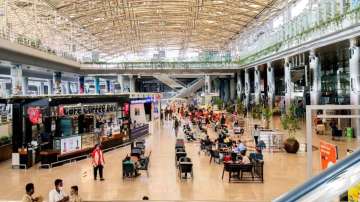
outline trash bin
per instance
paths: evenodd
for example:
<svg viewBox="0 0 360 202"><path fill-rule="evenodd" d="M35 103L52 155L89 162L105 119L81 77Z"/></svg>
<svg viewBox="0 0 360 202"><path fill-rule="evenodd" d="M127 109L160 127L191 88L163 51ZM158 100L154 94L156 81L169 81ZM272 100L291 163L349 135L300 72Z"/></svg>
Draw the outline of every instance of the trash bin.
<svg viewBox="0 0 360 202"><path fill-rule="evenodd" d="M353 128L349 127L347 128L346 128L345 132L345 136L348 137L353 138L354 136L353 137L354 133L353 132Z"/></svg>

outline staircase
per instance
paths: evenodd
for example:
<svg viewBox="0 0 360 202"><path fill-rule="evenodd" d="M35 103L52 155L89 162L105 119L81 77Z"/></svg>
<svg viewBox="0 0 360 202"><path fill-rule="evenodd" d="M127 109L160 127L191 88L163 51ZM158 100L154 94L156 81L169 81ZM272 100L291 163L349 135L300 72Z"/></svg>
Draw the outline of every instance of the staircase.
<svg viewBox="0 0 360 202"><path fill-rule="evenodd" d="M185 86L176 80L169 77L168 75L164 74L155 74L154 77L160 81L176 91L181 89Z"/></svg>
<svg viewBox="0 0 360 202"><path fill-rule="evenodd" d="M202 88L205 84L205 81L204 77L202 77L200 78L195 80L189 84L185 87L184 87L174 96L171 98L183 98L191 96L191 94L197 91Z"/></svg>

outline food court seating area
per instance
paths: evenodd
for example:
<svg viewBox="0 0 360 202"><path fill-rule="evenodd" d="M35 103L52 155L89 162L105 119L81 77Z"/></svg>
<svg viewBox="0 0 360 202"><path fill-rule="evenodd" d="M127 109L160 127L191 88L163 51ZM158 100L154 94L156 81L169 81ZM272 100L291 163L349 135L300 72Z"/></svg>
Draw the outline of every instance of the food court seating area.
<svg viewBox="0 0 360 202"><path fill-rule="evenodd" d="M180 179L187 179L189 174L193 180L193 164L191 160L187 155L185 148L185 146L184 139L177 139L175 145L175 163L178 170Z"/></svg>
<svg viewBox="0 0 360 202"><path fill-rule="evenodd" d="M123 178L128 177L126 178L131 178L139 176L139 171L146 171L148 177L149 175L148 170L150 162L151 150L147 156L145 156L145 141L143 140L141 141L135 142L131 149L130 157L129 154L122 162ZM129 159L131 163L127 162Z"/></svg>

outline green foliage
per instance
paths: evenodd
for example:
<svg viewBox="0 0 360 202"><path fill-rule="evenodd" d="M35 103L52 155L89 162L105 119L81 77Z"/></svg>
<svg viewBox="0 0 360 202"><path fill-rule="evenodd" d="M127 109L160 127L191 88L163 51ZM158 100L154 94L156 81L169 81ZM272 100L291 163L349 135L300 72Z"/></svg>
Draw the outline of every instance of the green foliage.
<svg viewBox="0 0 360 202"><path fill-rule="evenodd" d="M11 139L10 136L4 136L0 137L0 146L3 145L10 144L11 143Z"/></svg>
<svg viewBox="0 0 360 202"><path fill-rule="evenodd" d="M262 116L266 121L270 121L270 119L271 119L273 115L273 111L270 107L266 106L262 108Z"/></svg>
<svg viewBox="0 0 360 202"><path fill-rule="evenodd" d="M300 120L296 115L296 106L293 104L292 104L287 111L285 115L284 113L281 118L281 123L284 130L287 130L290 138L294 138L295 140L295 135L297 130L300 129L299 122L300 124Z"/></svg>
<svg viewBox="0 0 360 202"><path fill-rule="evenodd" d="M244 111L245 107L243 103L240 98L237 98L237 112L238 114L242 114Z"/></svg>
<svg viewBox="0 0 360 202"><path fill-rule="evenodd" d="M252 109L251 113L253 118L256 119L260 119L262 114L262 106L260 104L256 104L258 105L255 105Z"/></svg>
<svg viewBox="0 0 360 202"><path fill-rule="evenodd" d="M217 105L219 110L222 110L224 101L219 97L215 97L214 100L214 104Z"/></svg>

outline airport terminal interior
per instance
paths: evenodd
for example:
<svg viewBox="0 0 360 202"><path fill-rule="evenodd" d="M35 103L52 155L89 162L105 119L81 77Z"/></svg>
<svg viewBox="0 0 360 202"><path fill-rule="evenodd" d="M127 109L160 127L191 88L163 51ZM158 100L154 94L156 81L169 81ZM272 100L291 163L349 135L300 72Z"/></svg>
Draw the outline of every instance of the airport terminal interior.
<svg viewBox="0 0 360 202"><path fill-rule="evenodd" d="M210 202L214 201L255 202L269 201L280 202L360 202L360 86L360 0L0 0L0 202L98 202L107 201Z"/></svg>

